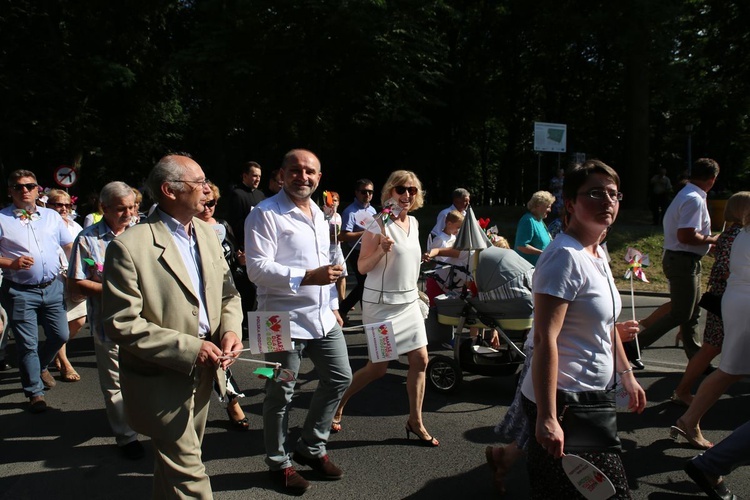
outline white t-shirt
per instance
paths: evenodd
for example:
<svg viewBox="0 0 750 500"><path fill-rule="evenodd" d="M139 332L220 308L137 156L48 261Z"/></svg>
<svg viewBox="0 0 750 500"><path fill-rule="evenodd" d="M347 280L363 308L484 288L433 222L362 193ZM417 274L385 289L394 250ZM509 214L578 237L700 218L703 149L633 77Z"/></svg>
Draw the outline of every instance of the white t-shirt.
<svg viewBox="0 0 750 500"><path fill-rule="evenodd" d="M706 202L706 192L692 183L688 183L675 197L666 211L663 219L664 235L664 249L669 250L690 252L702 256L707 254L710 248L710 244L700 245L688 245L680 242L677 238L677 230L687 228L694 229L701 235L711 235L711 222Z"/></svg>
<svg viewBox="0 0 750 500"><path fill-rule="evenodd" d="M452 283L447 283L451 276L451 268L446 267L436 271L436 275L446 284L439 283L444 290L461 288L465 282L467 276L465 272L459 269L454 268ZM429 246L429 250L437 248L452 248L456 239L456 235L450 235L442 231L437 236L431 239ZM468 270L469 262L468 252L462 251L458 257L437 256L434 260Z"/></svg>
<svg viewBox="0 0 750 500"><path fill-rule="evenodd" d="M621 311L621 301L601 247L596 250L600 258L594 257L585 251L580 243L569 235L562 233L543 252L535 269L532 288L535 294L545 294L561 298L569 302L562 328L557 339L558 363L557 388L575 392L604 389L611 384L613 373L613 360L611 333L615 319ZM522 393L529 399L535 402L532 373L530 370L522 385ZM535 334L532 326L530 337ZM532 365L537 359L532 357Z"/></svg>

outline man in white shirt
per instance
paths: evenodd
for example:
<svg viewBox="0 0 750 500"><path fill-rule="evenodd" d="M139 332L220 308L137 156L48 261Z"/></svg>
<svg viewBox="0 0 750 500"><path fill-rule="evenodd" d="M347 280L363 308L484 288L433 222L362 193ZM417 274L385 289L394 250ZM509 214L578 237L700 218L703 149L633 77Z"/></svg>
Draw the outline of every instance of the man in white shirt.
<svg viewBox="0 0 750 500"><path fill-rule="evenodd" d="M466 215L466 211L470 203L470 198L471 196L469 191L463 188L457 188L452 193L453 204L447 208L443 210L438 214L436 223L429 234L433 237L439 236L445 226L445 219L448 213L455 209L464 216Z"/></svg>
<svg viewBox="0 0 750 500"><path fill-rule="evenodd" d="M706 203L707 192L712 188L719 173L719 165L714 159L702 158L696 161L692 169L689 182L677 194L665 213L663 221L665 238L664 243L663 270L670 284L671 311L656 321L638 336L640 347L645 349L673 328L681 327L684 349L689 359L701 348L697 329L700 312L698 302L700 298L701 266L701 259L717 241L718 237L711 235L711 222ZM629 358L636 369L644 369L643 363L636 356L634 342L624 344Z"/></svg>
<svg viewBox="0 0 750 500"><path fill-rule="evenodd" d="M343 270L342 265L331 265L329 255L329 227L321 210L309 200L320 182L321 170L319 159L311 151L296 149L286 154L281 166L284 178L283 189L276 195L259 203L246 219L245 243L248 276L258 287L258 311L288 311L291 319L291 336L295 344L293 351L265 354L266 361L277 362L297 376L303 351L315 365L319 380L299 439L294 447L293 457L286 449L288 413L296 381L267 381L263 412L264 438L271 478L283 491L299 494L310 488L309 482L295 471L291 461L312 467L323 480L340 479L344 474L328 457L326 446L334 413L344 392L351 382L352 375L343 333L330 307L330 285L336 282Z"/></svg>

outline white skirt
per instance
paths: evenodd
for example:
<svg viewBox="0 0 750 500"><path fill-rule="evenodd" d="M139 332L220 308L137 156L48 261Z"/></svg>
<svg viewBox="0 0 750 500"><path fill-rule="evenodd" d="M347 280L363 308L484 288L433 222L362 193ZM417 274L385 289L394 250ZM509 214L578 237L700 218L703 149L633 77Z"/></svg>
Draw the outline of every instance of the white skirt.
<svg viewBox="0 0 750 500"><path fill-rule="evenodd" d="M410 303L391 305L387 304L362 302L362 318L363 324L379 323L388 321L392 322L397 345L397 351L400 356L428 345L424 319L418 303L419 299Z"/></svg>

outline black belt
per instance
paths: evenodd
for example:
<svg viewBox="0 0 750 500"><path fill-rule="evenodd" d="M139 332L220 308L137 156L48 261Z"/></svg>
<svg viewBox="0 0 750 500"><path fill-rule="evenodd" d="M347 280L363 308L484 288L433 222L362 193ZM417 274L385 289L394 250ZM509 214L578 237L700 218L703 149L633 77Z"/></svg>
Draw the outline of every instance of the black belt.
<svg viewBox="0 0 750 500"><path fill-rule="evenodd" d="M7 279L3 279L3 284L8 283L8 286L14 288L23 290L34 289L43 289L48 287L54 283L54 279L49 281L36 284L23 284L17 283Z"/></svg>

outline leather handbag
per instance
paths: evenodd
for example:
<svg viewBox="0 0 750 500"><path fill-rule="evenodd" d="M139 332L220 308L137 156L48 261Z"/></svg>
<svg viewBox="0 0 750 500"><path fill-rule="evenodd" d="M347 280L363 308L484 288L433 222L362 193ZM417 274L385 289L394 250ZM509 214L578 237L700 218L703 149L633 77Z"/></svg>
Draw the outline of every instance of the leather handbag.
<svg viewBox="0 0 750 500"><path fill-rule="evenodd" d="M713 292L709 290L704 292L700 299L698 303L699 306L709 312L721 318L722 316L721 305L722 299L722 295L718 295L713 293Z"/></svg>
<svg viewBox="0 0 750 500"><path fill-rule="evenodd" d="M599 390L576 392L557 390L558 419L564 434L564 453L599 452L621 452L621 443L617 434L617 417L614 390Z"/></svg>

